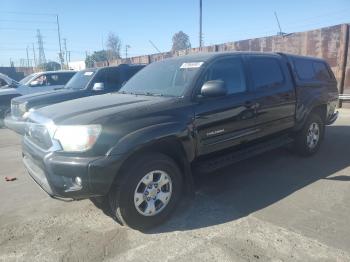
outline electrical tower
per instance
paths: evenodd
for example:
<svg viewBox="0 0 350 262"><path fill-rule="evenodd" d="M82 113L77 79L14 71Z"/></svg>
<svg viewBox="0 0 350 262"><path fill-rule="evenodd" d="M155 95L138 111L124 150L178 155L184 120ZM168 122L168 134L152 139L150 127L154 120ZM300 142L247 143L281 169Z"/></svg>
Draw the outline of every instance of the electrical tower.
<svg viewBox="0 0 350 262"><path fill-rule="evenodd" d="M43 43L42 36L39 29L37 29L37 33L38 49L39 52L38 57L38 65L42 65L46 63L46 61L44 49Z"/></svg>

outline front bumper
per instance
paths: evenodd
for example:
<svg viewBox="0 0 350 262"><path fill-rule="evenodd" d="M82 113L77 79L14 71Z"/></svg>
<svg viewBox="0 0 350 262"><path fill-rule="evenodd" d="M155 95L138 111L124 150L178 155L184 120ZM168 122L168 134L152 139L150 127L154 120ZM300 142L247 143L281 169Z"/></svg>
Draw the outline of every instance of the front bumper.
<svg viewBox="0 0 350 262"><path fill-rule="evenodd" d="M121 165L123 156L122 155L94 157L63 156L56 152L50 152L44 151L24 138L22 143L23 153L23 162L29 174L36 183L49 195L54 198L63 199L71 199L75 200L98 196L102 196L107 194ZM77 176L82 180L80 185L76 183Z"/></svg>
<svg viewBox="0 0 350 262"><path fill-rule="evenodd" d="M21 135L24 135L25 131L26 125L25 119L21 119L17 118L16 119L11 116L7 116L4 120L4 123L6 127L12 130Z"/></svg>

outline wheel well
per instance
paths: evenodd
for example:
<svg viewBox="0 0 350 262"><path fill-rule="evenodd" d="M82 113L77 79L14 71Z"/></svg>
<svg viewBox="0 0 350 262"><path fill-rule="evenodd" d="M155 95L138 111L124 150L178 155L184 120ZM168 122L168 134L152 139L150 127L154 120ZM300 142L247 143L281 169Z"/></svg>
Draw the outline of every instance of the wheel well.
<svg viewBox="0 0 350 262"><path fill-rule="evenodd" d="M187 183L193 180L188 181L188 176L193 174L187 174L191 171L188 170L189 164L187 159L183 148L181 143L176 139L168 139L166 140L162 140L142 147L133 153L124 160L124 162L120 168L118 173L123 174L125 169L129 166L133 164L136 158L142 154L153 152L161 153L173 159L180 169L183 179L184 183ZM115 182L117 183L122 179L122 175L117 175Z"/></svg>
<svg viewBox="0 0 350 262"><path fill-rule="evenodd" d="M327 116L327 106L328 105L325 104L317 106L312 109L311 113L315 113L319 115L324 123L326 122Z"/></svg>

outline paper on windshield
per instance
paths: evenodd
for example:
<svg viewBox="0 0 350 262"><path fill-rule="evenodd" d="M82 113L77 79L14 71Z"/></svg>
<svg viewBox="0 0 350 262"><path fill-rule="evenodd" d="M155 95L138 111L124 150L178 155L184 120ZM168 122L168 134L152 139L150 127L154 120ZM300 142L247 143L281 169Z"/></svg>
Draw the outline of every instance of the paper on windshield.
<svg viewBox="0 0 350 262"><path fill-rule="evenodd" d="M85 72L84 75L86 76L90 76L95 72L87 71L89 72Z"/></svg>
<svg viewBox="0 0 350 262"><path fill-rule="evenodd" d="M194 68L198 68L205 62L189 62L187 63L183 63L180 68L185 69Z"/></svg>

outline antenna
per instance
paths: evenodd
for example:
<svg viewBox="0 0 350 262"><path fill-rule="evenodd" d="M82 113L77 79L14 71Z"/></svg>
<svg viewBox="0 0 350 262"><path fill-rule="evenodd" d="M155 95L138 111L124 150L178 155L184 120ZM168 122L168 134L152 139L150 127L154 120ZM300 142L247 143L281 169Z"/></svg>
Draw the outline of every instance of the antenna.
<svg viewBox="0 0 350 262"><path fill-rule="evenodd" d="M154 43L150 40L149 39L150 44L159 52L157 53L161 53L161 52Z"/></svg>
<svg viewBox="0 0 350 262"><path fill-rule="evenodd" d="M279 28L279 33L278 31L277 35L284 35L285 33L284 34L281 28L279 20L276 12L274 12L275 17Z"/></svg>

